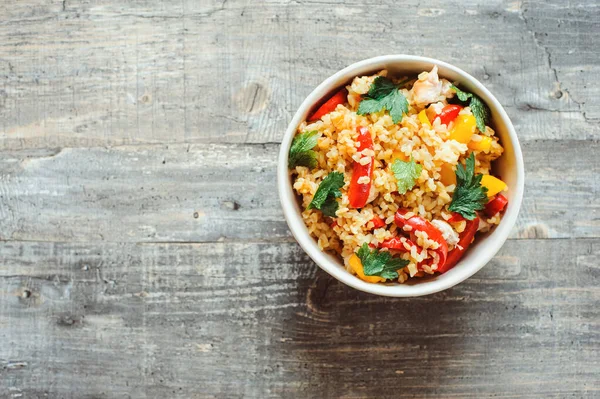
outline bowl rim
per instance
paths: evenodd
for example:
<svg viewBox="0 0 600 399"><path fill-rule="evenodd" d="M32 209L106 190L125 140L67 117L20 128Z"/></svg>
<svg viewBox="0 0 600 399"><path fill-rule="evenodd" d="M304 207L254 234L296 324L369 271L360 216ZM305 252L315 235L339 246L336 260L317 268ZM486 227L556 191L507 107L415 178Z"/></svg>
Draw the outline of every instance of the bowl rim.
<svg viewBox="0 0 600 399"><path fill-rule="evenodd" d="M503 107L491 92L478 80L458 67L443 61L426 57L401 54L395 54L369 58L352 64L330 76L315 88L300 105L289 124L283 137L278 158L277 173L277 187L284 216L292 234L302 248L319 267L344 284L364 292L382 296L399 297L411 297L427 295L442 291L452 287L469 278L483 267L493 258L503 245L516 222L521 205L524 191L524 163L518 138L513 125ZM288 152L298 126L314 105L334 89L340 86L340 79L348 75L363 73L355 71L371 68L372 70L383 69L383 64L400 64L407 62L419 62L426 63L447 69L460 76L461 83L466 83L475 88L490 108L496 111L505 127L514 151L516 174L516 190L500 223L492 232L494 239L485 241L485 253L464 267L458 268L461 262L455 266L451 274L442 279L434 279L411 285L407 284L373 284L361 280L346 270L339 260L319 249L317 243L310 235L302 218L295 205L296 200L288 170Z"/></svg>

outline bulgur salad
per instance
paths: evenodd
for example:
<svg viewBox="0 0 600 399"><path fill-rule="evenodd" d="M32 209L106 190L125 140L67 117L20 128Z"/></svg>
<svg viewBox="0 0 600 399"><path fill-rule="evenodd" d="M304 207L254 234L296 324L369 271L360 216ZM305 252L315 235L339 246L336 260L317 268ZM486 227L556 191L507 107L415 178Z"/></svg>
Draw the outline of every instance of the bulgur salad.
<svg viewBox="0 0 600 399"><path fill-rule="evenodd" d="M479 97L438 76L437 66L414 77L393 77L385 70L370 76L358 76L318 107L315 112L299 125L290 149L288 162L293 186L303 209L302 216L310 234L315 238L321 250L336 254L342 259L347 270L366 282L379 283L395 281L403 283L412 278L447 272L458 262L479 232L485 233L499 223L508 201L502 193L508 186L492 173L492 164L504 151L490 124L490 110Z"/></svg>

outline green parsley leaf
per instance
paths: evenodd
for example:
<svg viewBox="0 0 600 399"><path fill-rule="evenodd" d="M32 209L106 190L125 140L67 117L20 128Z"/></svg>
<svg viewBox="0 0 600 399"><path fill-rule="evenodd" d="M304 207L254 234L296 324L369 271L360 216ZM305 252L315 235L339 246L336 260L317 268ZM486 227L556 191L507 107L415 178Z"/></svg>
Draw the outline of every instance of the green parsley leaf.
<svg viewBox="0 0 600 399"><path fill-rule="evenodd" d="M472 94L461 90L457 87L455 85L451 85L451 88L455 91L457 96L459 100L463 102L467 102L469 98L473 97L472 96Z"/></svg>
<svg viewBox="0 0 600 399"><path fill-rule="evenodd" d="M394 257L393 258L389 252L381 252L376 249L370 250L368 244L364 243L359 249L356 254L360 259L363 266L363 271L366 276L378 276L387 279L394 279L398 278L398 273L397 271L405 267L409 264L409 261L404 259Z"/></svg>
<svg viewBox="0 0 600 399"><path fill-rule="evenodd" d="M339 205L335 198L330 196L326 199L324 203L322 204L320 209L323 214L330 217L336 217L336 211L338 210L339 206Z"/></svg>
<svg viewBox="0 0 600 399"><path fill-rule="evenodd" d="M489 121L490 115L490 111L486 104L477 96L472 96L470 103L470 107L472 112L476 119L477 128L482 132L485 132L486 125Z"/></svg>
<svg viewBox="0 0 600 399"><path fill-rule="evenodd" d="M474 94L462 91L463 90L458 89L455 85L451 85L451 88L455 91L457 96L460 101L465 102L469 101L469 106L472 112L476 119L477 127L481 132L485 132L486 125L489 121L490 117L490 112L489 108L479 97Z"/></svg>
<svg viewBox="0 0 600 399"><path fill-rule="evenodd" d="M337 172L332 172L324 178L320 184L310 204L309 204L308 209L317 209L322 211L327 216L335 217L335 213L338 208L338 204L335 199L343 196L340 190L344 184L344 177L343 173Z"/></svg>
<svg viewBox="0 0 600 399"><path fill-rule="evenodd" d="M299 134L294 138L289 153L289 158L288 167L292 169L297 166L305 166L311 168L317 167L317 153L311 150L317 145L319 134L317 131L310 131Z"/></svg>
<svg viewBox="0 0 600 399"><path fill-rule="evenodd" d="M392 164L391 168L397 181L397 186L399 194L405 194L409 190L413 188L416 182L422 171L422 165L416 163L411 155L411 160L407 162L396 159Z"/></svg>
<svg viewBox="0 0 600 399"><path fill-rule="evenodd" d="M473 220L476 216L475 211L483 209L488 201L487 192L487 188L481 185L482 174L474 174L475 161L474 154L471 153L464 166L458 165L456 171L457 184L452 199L452 201L448 209L458 213L469 220Z"/></svg>
<svg viewBox="0 0 600 399"><path fill-rule="evenodd" d="M380 98L386 96L398 87L394 84L391 80L386 77L382 76L377 76L370 87L367 96L374 98Z"/></svg>
<svg viewBox="0 0 600 399"><path fill-rule="evenodd" d="M394 123L398 123L402 120L403 114L408 114L408 103L405 97L395 84L389 79L382 76L378 76L371 85L369 91L360 103L357 112L360 115L372 114L384 110L388 110Z"/></svg>
<svg viewBox="0 0 600 399"><path fill-rule="evenodd" d="M363 98L359 105L357 113L360 115L363 115L375 113L381 111L382 107L382 106L379 100L374 99L365 97L366 98Z"/></svg>

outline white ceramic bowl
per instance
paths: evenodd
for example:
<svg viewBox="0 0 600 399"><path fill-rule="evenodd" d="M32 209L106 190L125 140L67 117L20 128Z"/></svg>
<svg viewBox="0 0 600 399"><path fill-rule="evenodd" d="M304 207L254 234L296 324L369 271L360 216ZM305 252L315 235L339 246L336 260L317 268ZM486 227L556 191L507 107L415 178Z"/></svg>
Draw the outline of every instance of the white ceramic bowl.
<svg viewBox="0 0 600 399"><path fill-rule="evenodd" d="M521 150L514 128L504 109L494 96L475 78L453 65L434 59L408 55L387 55L364 60L351 65L329 77L308 95L295 114L286 131L282 141L278 163L278 190L285 217L293 235L304 250L321 268L340 281L359 290L379 295L395 297L409 297L427 295L447 289L470 277L488 263L503 245L516 221L521 203L524 189L524 168ZM367 283L345 270L341 260L320 250L315 240L310 236L301 216L301 209L292 187L288 169L288 153L298 125L304 120L317 103L351 81L355 76L372 74L386 68L392 75L415 75L423 71L428 71L437 64L440 77L459 83L459 87L476 94L482 98L491 110L493 126L505 150L504 154L494 163L494 170L508 185L507 195L509 203L500 224L490 233L485 236L478 236L459 263L445 274L436 274L434 278L426 279L409 284L375 284Z"/></svg>

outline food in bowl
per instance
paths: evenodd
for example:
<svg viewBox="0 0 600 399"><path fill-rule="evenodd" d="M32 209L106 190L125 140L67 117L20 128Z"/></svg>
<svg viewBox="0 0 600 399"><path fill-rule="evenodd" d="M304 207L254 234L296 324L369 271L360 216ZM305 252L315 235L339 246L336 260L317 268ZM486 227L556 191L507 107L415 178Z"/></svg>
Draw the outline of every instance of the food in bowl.
<svg viewBox="0 0 600 399"><path fill-rule="evenodd" d="M491 125L489 108L479 97L438 76L437 67L413 77L393 77L385 69L372 76L358 76L322 104L299 125L290 149L288 161L293 187L303 208L302 217L310 234L315 238L320 249L338 255L350 273L367 282L380 283L394 281L405 283L411 279L446 272L455 266L479 233L486 233L499 223L508 201L502 193L508 186L492 172L493 162L502 155L503 148Z"/></svg>

